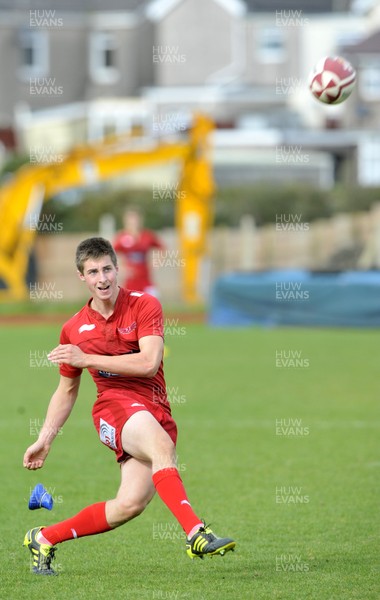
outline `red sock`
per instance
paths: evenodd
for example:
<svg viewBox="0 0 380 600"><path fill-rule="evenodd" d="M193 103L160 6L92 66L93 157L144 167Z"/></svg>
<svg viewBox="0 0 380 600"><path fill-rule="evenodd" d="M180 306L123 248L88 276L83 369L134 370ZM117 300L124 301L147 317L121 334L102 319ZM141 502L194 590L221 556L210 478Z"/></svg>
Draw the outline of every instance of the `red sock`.
<svg viewBox="0 0 380 600"><path fill-rule="evenodd" d="M105 508L106 502L100 502L89 506L85 508L73 517L53 525L42 529L42 535L53 545L67 540L81 537L105 532L111 529L106 519L105 512Z"/></svg>
<svg viewBox="0 0 380 600"><path fill-rule="evenodd" d="M187 535L198 525L203 525L202 521L199 519L192 509L188 499L180 476L176 468L167 468L157 471L152 477L156 490L160 497L181 525Z"/></svg>

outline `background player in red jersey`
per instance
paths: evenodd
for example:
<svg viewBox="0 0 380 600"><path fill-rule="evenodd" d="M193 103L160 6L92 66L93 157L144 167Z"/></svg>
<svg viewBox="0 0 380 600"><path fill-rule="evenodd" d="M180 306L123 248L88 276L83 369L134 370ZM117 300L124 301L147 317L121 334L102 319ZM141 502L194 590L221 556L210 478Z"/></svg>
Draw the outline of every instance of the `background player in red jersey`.
<svg viewBox="0 0 380 600"><path fill-rule="evenodd" d="M33 571L38 574L56 574L51 566L56 544L76 538L105 532L121 525L139 515L157 492L187 534L186 550L190 557L221 554L234 548L235 542L228 538L218 538L193 511L177 469L175 447L177 431L167 398L163 367L163 320L161 306L157 299L146 293L121 289L117 283L117 259L111 244L102 238L88 238L77 247L76 260L80 279L85 282L92 296L88 303L63 326L59 345L49 353L49 359L60 366L60 382L50 401L44 423L37 441L26 450L23 463L27 469L34 470L42 467L55 437L70 415L78 394L82 370L88 369L96 384L98 393L92 412L94 423L101 441L114 451L121 468L121 483L115 498L88 506L71 518L47 527L36 527L27 532L24 542L33 555Z"/></svg>
<svg viewBox="0 0 380 600"><path fill-rule="evenodd" d="M128 208L123 215L124 231L119 232L116 236L113 243L114 250L119 254L125 258L126 272L126 279L123 287L128 289L144 291L157 297L156 289L152 281L149 265L149 258L150 252L154 249L163 249L163 245L154 232L143 228L143 218L141 212L136 208Z"/></svg>

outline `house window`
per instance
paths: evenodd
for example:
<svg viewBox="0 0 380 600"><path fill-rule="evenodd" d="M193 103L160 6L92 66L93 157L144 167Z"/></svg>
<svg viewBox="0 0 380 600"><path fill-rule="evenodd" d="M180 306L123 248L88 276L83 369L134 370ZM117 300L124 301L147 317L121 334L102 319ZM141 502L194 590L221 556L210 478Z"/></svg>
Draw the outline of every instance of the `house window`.
<svg viewBox="0 0 380 600"><path fill-rule="evenodd" d="M20 33L20 64L19 73L22 79L28 79L32 77L43 77L48 74L49 66L48 32L39 30L27 30Z"/></svg>
<svg viewBox="0 0 380 600"><path fill-rule="evenodd" d="M285 61L287 53L286 52L284 31L280 28L265 28L259 32L258 45L258 52L257 52L259 61L263 63L280 63Z"/></svg>
<svg viewBox="0 0 380 600"><path fill-rule="evenodd" d="M361 138L358 144L358 177L359 185L366 186L380 186L380 173L379 169L380 153L380 138L378 134L367 134Z"/></svg>
<svg viewBox="0 0 380 600"><path fill-rule="evenodd" d="M361 99L365 101L376 101L380 100L380 65L376 66L369 66L365 68L361 71L359 76L360 86L359 88L360 92Z"/></svg>
<svg viewBox="0 0 380 600"><path fill-rule="evenodd" d="M99 32L95 32L91 35L90 42L90 75L94 82L102 84L111 84L116 82L119 78L119 72L116 65L117 49L115 38L111 33Z"/></svg>

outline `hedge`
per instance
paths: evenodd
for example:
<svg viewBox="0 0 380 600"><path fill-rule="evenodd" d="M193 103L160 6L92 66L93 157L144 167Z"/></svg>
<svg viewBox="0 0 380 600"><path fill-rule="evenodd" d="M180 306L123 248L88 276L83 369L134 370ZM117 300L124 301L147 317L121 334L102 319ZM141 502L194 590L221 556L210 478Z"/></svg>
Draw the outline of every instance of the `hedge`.
<svg viewBox="0 0 380 600"><path fill-rule="evenodd" d="M298 214L303 222L311 222L316 219L329 217L337 213L365 211L369 210L373 204L380 201L380 188L366 188L338 185L328 191L296 182L290 185L257 184L249 186L233 187L221 187L217 189L214 201L214 226L237 226L242 215L249 214L253 216L258 226L276 221L276 216L280 214ZM54 222L63 224L63 230L67 232L97 231L100 216L105 213L111 213L115 216L117 229L122 228L122 215L126 205L139 205L144 213L146 226L155 230L174 226L175 198L166 194L164 199L154 199L152 190L110 189L108 182L91 189L80 189L67 192L53 199L43 205L43 214L54 216ZM22 164L27 163L28 157L15 155L10 157L1 170L0 177L3 181Z"/></svg>
<svg viewBox="0 0 380 600"><path fill-rule="evenodd" d="M276 221L276 216L280 214L300 214L303 222L311 222L320 218L327 218L337 213L365 211L369 210L373 204L380 201L380 188L347 188L339 186L327 191L312 187L295 184L281 187L269 185L233 188L222 188L217 191L214 202L214 226L237 226L242 215L249 214L253 216L258 226ZM122 214L127 205L139 205L144 213L146 226L153 229L160 229L174 226L175 200L153 201L151 190L123 190L111 191L106 188L89 192L80 192L80 199L73 203L65 202L57 197L43 206L43 213L53 215L56 222L63 223L64 232L97 231L100 216L105 213L111 213L115 216L118 229L122 227Z"/></svg>

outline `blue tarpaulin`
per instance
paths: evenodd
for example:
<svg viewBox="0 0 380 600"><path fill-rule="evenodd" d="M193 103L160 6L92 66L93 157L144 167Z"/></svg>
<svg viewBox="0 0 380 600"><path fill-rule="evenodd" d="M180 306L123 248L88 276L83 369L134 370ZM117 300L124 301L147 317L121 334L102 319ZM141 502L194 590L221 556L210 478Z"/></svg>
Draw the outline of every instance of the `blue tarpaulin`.
<svg viewBox="0 0 380 600"><path fill-rule="evenodd" d="M301 270L282 270L250 273L234 273L223 275L215 282L212 293L210 315L209 320L212 325L223 326L261 325L266 326L287 325L353 327L380 327L380 271L361 272L355 271L335 273L324 273Z"/></svg>

